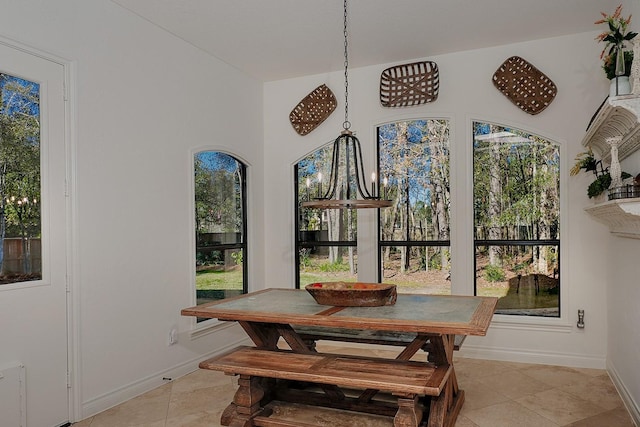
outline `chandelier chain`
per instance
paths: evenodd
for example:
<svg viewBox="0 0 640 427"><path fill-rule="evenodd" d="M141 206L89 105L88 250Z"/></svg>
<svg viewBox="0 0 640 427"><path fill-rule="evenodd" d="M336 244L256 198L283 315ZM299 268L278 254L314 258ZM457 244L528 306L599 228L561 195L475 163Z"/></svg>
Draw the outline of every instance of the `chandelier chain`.
<svg viewBox="0 0 640 427"><path fill-rule="evenodd" d="M384 208L392 205L392 200L386 200L386 188L381 198L379 182L374 179L376 175L372 173L371 192L367 187L363 164L361 145L358 139L349 129L351 125L348 118L348 61L347 0L343 0L344 6L344 25L343 29L344 41L344 77L345 99L345 113L342 132L334 141L333 145L331 165L327 187L323 188L323 182L319 173L317 183L317 197L312 200L309 195L310 181L307 177L307 200L301 203L303 207L321 209L339 209Z"/></svg>
<svg viewBox="0 0 640 427"><path fill-rule="evenodd" d="M344 67L345 89L345 116L343 124L343 129L348 130L351 125L348 119L348 43L347 20L347 0L344 0L344 28L343 32L344 36Z"/></svg>

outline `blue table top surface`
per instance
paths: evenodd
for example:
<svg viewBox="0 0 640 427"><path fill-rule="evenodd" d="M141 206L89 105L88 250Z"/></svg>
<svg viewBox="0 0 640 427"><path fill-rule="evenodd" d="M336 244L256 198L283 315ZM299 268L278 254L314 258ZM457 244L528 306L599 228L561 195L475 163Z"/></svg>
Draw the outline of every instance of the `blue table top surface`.
<svg viewBox="0 0 640 427"><path fill-rule="evenodd" d="M396 303L392 305L373 307L345 307L336 312L331 312L329 316L368 319L378 319L406 321L460 323L468 323L481 303L481 298L470 296L452 296L408 294L398 294ZM306 290L277 289L268 290L247 294L239 298L217 302L211 308L217 312L251 312L258 313L267 312L272 315L277 313L283 316L322 316L324 312L332 308L331 306L319 305Z"/></svg>

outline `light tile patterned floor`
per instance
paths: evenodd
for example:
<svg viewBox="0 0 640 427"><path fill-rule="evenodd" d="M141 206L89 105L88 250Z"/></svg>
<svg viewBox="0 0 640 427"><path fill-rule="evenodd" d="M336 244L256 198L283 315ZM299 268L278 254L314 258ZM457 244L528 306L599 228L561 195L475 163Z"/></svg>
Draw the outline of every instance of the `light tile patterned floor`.
<svg viewBox="0 0 640 427"><path fill-rule="evenodd" d="M455 427L634 427L631 419L606 372L601 370L456 358L456 371L460 387L466 394L466 400ZM231 400L236 387L236 379L217 372L199 370L76 424L73 427L219 427L220 415ZM393 426L391 419L348 414L337 411L315 411L305 413L297 408L280 408L287 416L304 418L305 423L314 418L318 426L345 427Z"/></svg>

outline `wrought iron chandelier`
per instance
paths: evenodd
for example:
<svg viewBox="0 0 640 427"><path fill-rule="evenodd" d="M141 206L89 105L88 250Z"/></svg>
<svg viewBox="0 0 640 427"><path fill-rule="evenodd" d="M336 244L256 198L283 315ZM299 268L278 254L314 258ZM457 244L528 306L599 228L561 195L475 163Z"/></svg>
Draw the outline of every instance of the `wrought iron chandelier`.
<svg viewBox="0 0 640 427"><path fill-rule="evenodd" d="M351 125L348 119L348 43L347 20L347 0L344 0L344 70L345 92L345 112L342 132L334 141L333 145L331 169L327 190L323 193L321 174L318 178L318 184L317 198L303 202L302 207L325 209L341 209L382 208L391 206L392 202L381 197L379 181L374 173L372 174L371 191L366 187L360 142L350 129ZM353 165L353 175L351 171L351 165ZM310 182L307 178L307 188Z"/></svg>

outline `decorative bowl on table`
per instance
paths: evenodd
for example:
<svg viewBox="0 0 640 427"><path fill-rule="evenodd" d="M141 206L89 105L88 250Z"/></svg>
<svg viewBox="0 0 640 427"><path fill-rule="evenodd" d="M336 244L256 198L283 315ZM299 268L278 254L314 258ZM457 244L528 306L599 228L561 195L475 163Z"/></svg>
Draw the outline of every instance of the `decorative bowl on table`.
<svg viewBox="0 0 640 427"><path fill-rule="evenodd" d="M318 304L333 306L362 306L366 307L390 305L395 304L397 296L396 285L375 283L349 282L320 282L307 285L305 288L312 296Z"/></svg>

